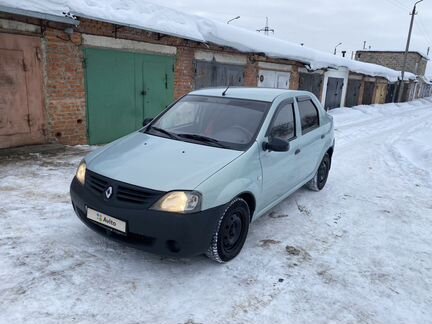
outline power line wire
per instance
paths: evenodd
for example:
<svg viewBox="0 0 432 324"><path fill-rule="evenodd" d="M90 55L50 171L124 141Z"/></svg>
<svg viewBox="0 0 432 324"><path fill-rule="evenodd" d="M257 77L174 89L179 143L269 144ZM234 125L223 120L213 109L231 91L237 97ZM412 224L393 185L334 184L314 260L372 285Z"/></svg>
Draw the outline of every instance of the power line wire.
<svg viewBox="0 0 432 324"><path fill-rule="evenodd" d="M415 24L419 29L426 41L430 44L432 44L432 39L427 31L427 29L423 23L422 20L423 19L419 19L415 21ZM406 8L406 4L401 2L400 0L385 0L390 3L399 9L404 11L408 11L410 10L407 6Z"/></svg>
<svg viewBox="0 0 432 324"><path fill-rule="evenodd" d="M390 3L396 7L399 7L397 8L404 11L409 9L405 7L400 3L398 2L395 1L397 0L385 0Z"/></svg>
<svg viewBox="0 0 432 324"><path fill-rule="evenodd" d="M423 19L419 19L422 17L417 17L419 18L418 21L420 29L424 31L423 32L427 39L430 44L431 46L432 44L432 38L431 38L423 21Z"/></svg>

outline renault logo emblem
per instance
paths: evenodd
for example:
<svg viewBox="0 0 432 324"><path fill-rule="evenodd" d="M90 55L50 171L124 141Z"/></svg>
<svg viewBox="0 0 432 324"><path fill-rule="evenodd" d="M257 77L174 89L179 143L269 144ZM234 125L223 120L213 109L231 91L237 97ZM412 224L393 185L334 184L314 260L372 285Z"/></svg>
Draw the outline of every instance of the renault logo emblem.
<svg viewBox="0 0 432 324"><path fill-rule="evenodd" d="M111 197L113 192L113 188L111 186L107 188L105 192L105 195L107 199L111 199L109 198Z"/></svg>

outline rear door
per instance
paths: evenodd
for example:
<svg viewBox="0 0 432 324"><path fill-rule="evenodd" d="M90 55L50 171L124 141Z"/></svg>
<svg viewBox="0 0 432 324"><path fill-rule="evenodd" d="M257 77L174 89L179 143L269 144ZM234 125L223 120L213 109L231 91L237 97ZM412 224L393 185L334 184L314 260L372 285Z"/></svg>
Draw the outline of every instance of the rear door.
<svg viewBox="0 0 432 324"><path fill-rule="evenodd" d="M298 142L296 128L296 122L294 104L293 99L288 99L280 104L275 113L266 135L267 140L271 137L281 138L290 142L290 150L287 152L274 152L261 150L260 156L263 170L263 193L262 206L264 208L284 195L297 184L298 180L296 177L299 165L296 153L298 146Z"/></svg>
<svg viewBox="0 0 432 324"><path fill-rule="evenodd" d="M299 139L299 164L300 166L297 171L299 176L299 183L308 180L313 175L318 164L319 163L320 155L323 150L325 142L324 132L320 125L321 124L319 111L313 100L308 96L297 97L297 106L301 127L300 131L302 136Z"/></svg>

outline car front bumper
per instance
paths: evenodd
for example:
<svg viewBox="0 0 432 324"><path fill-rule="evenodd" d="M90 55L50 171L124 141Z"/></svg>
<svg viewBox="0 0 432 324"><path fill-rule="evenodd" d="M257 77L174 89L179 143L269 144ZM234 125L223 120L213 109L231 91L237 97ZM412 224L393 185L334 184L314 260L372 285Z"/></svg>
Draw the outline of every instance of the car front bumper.
<svg viewBox="0 0 432 324"><path fill-rule="evenodd" d="M216 229L219 219L224 211L225 205L192 214L178 214L151 210L147 208L130 208L130 206L123 207L118 205L112 206L104 199L102 195L98 195L81 184L74 178L70 187L70 193L73 207L80 220L93 230L111 239L125 243L143 250L157 254L180 257L188 257L205 253L210 245L212 236ZM87 218L87 207L99 212L126 222L126 233L122 233L91 220Z"/></svg>

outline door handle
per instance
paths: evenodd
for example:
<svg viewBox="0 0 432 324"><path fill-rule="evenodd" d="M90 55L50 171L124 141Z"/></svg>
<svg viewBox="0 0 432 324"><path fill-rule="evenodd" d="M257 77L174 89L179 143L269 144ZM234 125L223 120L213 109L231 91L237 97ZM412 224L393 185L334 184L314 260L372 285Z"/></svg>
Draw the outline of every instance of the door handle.
<svg viewBox="0 0 432 324"><path fill-rule="evenodd" d="M301 153L301 151L302 150L298 149L295 151L295 155L297 155Z"/></svg>
<svg viewBox="0 0 432 324"><path fill-rule="evenodd" d="M147 91L146 90L142 90L141 93L142 97L143 96L147 95Z"/></svg>
<svg viewBox="0 0 432 324"><path fill-rule="evenodd" d="M321 134L321 139L324 139L325 137L324 133L322 136Z"/></svg>

